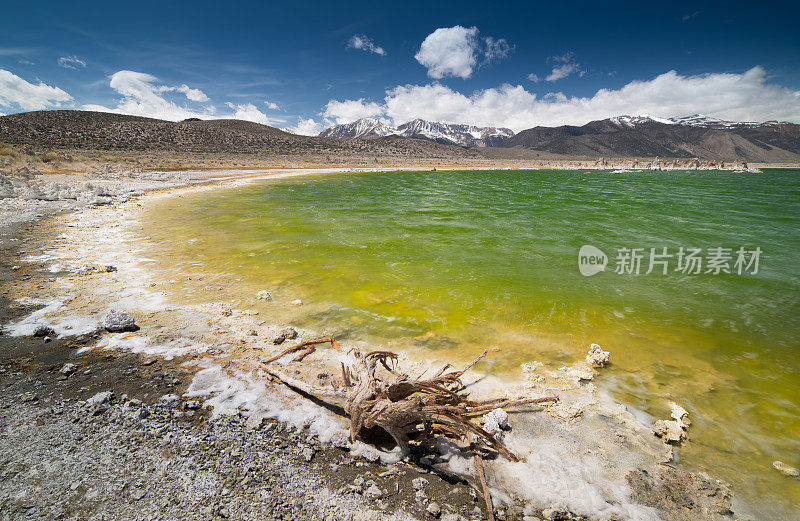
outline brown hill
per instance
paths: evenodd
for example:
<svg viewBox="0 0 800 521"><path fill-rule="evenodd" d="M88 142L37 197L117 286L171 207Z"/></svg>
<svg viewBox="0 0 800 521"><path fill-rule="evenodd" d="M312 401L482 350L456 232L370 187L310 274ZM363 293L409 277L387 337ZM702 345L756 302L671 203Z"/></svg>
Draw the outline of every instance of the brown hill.
<svg viewBox="0 0 800 521"><path fill-rule="evenodd" d="M193 120L177 122L109 113L67 110L27 112L0 117L0 142L44 148L121 151L157 151L202 153L255 154L260 156L299 157L371 157L407 159L420 158L439 160L461 160L481 157L475 152L459 147L412 139L372 140L350 140L342 141L295 135L270 126L239 120Z"/></svg>
<svg viewBox="0 0 800 521"><path fill-rule="evenodd" d="M722 127L710 127L669 124L643 118L635 122L620 122L618 118L589 122L582 126L538 127L525 130L506 140L501 146L505 148L521 148L569 156L598 157L637 157L696 158L704 160L741 160L753 162L800 162L800 125L788 123L738 124Z"/></svg>

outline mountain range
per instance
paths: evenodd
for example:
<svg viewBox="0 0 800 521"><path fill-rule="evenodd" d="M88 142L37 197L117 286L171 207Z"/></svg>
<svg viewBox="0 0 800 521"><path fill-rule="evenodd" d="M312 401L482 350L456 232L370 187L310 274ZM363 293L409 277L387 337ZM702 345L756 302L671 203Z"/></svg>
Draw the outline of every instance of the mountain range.
<svg viewBox="0 0 800 521"><path fill-rule="evenodd" d="M646 157L697 158L705 160L741 160L755 162L796 162L800 160L800 125L782 122L749 123L731 122L698 115L668 120L646 117L621 116L592 122L582 126L536 127L522 131L504 141L500 146L506 148L520 148L568 156L599 157Z"/></svg>
<svg viewBox="0 0 800 521"><path fill-rule="evenodd" d="M337 125L314 137L297 135L265 125L239 120L191 120L176 122L109 113L68 110L53 110L0 116L0 143L22 146L31 153L46 149L129 151L148 153L213 154L205 159L212 163L227 164L233 161L219 156L248 154L262 162L322 161L326 164L376 163L413 161L433 164L513 160L517 162L560 160L581 160L639 158L686 159L697 158L704 161L743 161L761 163L800 163L800 125L786 122L747 123L726 121L699 115L670 119L641 116L621 116L591 122L581 126L535 127L514 134L510 129L437 123L418 119L394 128L376 119L364 119L345 125Z"/></svg>
<svg viewBox="0 0 800 521"><path fill-rule="evenodd" d="M591 122L581 126L534 127L515 134L511 129L430 122L419 119L394 127L374 118L363 118L351 123L332 126L321 133L320 137L335 139L377 139L394 136L422 139L470 148L496 147L528 150L563 156L586 157L646 157L697 158L705 160L740 160L758 162L800 162L800 128L797 124L773 121L764 123L727 121L698 114L671 119L646 116L620 116Z"/></svg>
<svg viewBox="0 0 800 521"><path fill-rule="evenodd" d="M493 147L498 146L514 134L509 128L479 127L472 125L449 124L416 119L396 127L392 127L375 118L362 118L354 122L332 126L320 133L319 137L335 139L371 139L394 135L408 138L425 139L442 144L456 145L464 147Z"/></svg>

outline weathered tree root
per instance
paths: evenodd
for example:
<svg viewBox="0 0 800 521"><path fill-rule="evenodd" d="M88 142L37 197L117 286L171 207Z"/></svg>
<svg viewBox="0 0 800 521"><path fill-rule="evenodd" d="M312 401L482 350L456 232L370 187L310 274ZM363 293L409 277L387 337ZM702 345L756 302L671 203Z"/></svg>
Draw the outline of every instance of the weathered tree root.
<svg viewBox="0 0 800 521"><path fill-rule="evenodd" d="M354 348L350 351L355 359L355 364L347 366L342 363L342 382L332 381L332 386L315 386L293 377L269 364L293 352L302 351L292 361L300 361L315 350L316 345L328 343L339 350L339 346L332 337L300 343L270 358L260 365L266 372L286 384L319 400L325 398L343 401L345 411L350 418L350 439L352 443L365 430L377 427L384 429L395 441L403 454L408 454L410 443L431 444L437 435L456 441L467 441L473 450L477 472L490 521L494 521L493 503L486 479L481 453L489 447L512 461L519 461L518 457L492 435L469 419L485 411L498 408L557 401L557 397L511 400L503 398L483 401L471 401L460 378L486 355L486 350L463 370L446 372L451 367L448 363L430 379L412 378L396 370L398 355L387 351L376 351L365 354ZM381 379L375 374L380 365L389 375ZM485 445L480 447L475 439Z"/></svg>
<svg viewBox="0 0 800 521"><path fill-rule="evenodd" d="M520 459L500 441L469 418L491 409L557 401L557 397L512 400L503 398L483 401L471 401L460 378L486 355L486 351L461 371L447 371L449 363L429 379L422 379L422 375L414 379L396 370L397 354L386 351L376 351L365 354L356 349L350 350L356 362L350 366L342 365L342 382L332 381L332 386L315 386L294 377L268 364L290 353L303 350L295 359L299 361L313 351L315 345L329 343L339 348L333 337L299 343L262 363L262 368L269 374L290 386L318 399L337 399L343 402L344 409L350 419L350 438L351 442L366 430L379 426L390 435L404 454L409 452L410 444L430 443L438 435L454 441L463 441L474 436L483 450L490 449L513 461ZM387 374L380 377L376 374L380 366Z"/></svg>

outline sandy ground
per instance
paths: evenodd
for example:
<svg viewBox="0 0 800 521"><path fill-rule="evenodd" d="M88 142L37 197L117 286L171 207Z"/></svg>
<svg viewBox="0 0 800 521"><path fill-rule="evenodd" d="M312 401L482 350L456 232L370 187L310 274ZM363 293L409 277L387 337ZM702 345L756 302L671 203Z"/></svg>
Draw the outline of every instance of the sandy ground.
<svg viewBox="0 0 800 521"><path fill-rule="evenodd" d="M173 300L159 288L158 268L144 254L148 238L137 222L147 198L176 196L186 190L211 189L256 178L307 174L313 170L193 172L160 173L110 170L88 174L41 175L25 171L10 177L0 204L1 242L0 351L2 394L0 422L0 519L424 519L482 519L486 514L469 455L450 445L398 461L397 453L346 439L347 420L269 380L258 368L259 361L280 349L270 341L286 325L258 308L256 295L189 305ZM506 394L536 396L557 392L562 400L555 406L513 415L503 441L524 459L518 464L496 459L486 464L498 519L659 519L674 520L742 518L725 485L709 477L679 471L672 462L672 450L628 410L600 393L591 380L603 375L585 363L561 369L532 365L514 385L502 383ZM124 310L135 317L139 331L110 334L97 326L108 309ZM334 370L323 357L309 358L300 375L309 379ZM500 386L490 375L475 374L474 391L491 398ZM319 332L298 330L299 340L315 337Z"/></svg>

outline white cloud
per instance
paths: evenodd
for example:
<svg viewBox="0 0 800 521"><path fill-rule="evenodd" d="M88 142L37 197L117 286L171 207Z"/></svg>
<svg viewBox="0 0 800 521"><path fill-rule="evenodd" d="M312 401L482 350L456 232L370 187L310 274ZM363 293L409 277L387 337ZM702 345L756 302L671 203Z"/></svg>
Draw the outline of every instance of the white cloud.
<svg viewBox="0 0 800 521"><path fill-rule="evenodd" d="M87 67L84 61L73 55L74 56L63 56L58 59L58 65L64 68L76 70Z"/></svg>
<svg viewBox="0 0 800 521"><path fill-rule="evenodd" d="M508 57L512 49L505 39L496 39L490 36L484 39L485 47L484 54L486 63L496 61Z"/></svg>
<svg viewBox="0 0 800 521"><path fill-rule="evenodd" d="M207 95L199 89L190 88L187 84L183 84L178 87L165 86L167 85L154 86L154 91L159 93L168 92L178 92L184 94L189 101L204 102L210 101Z"/></svg>
<svg viewBox="0 0 800 521"><path fill-rule="evenodd" d="M225 105L236 111L235 112L232 118L254 122L266 125L272 124L268 117L255 106L251 103L241 104L234 104L229 102Z"/></svg>
<svg viewBox="0 0 800 521"><path fill-rule="evenodd" d="M535 82L533 83L537 83L541 80L538 75L534 74L535 73L530 73L527 77L529 80Z"/></svg>
<svg viewBox="0 0 800 521"><path fill-rule="evenodd" d="M194 117L201 118L208 118L214 115L214 107L205 107L201 110L196 110L178 105L162 96L166 92L178 91L186 95L187 99L197 98L208 99L202 92L184 85L180 87L172 87L157 84L158 79L150 74L124 70L114 73L111 77L109 85L122 96L116 107L110 108L100 105L83 105L84 109L141 116L176 121Z"/></svg>
<svg viewBox="0 0 800 521"><path fill-rule="evenodd" d="M316 121L312 118L307 119L299 118L298 123L295 127L288 127L281 129L294 134L310 136L316 136L328 127L324 123Z"/></svg>
<svg viewBox="0 0 800 521"><path fill-rule="evenodd" d="M38 84L33 84L6 70L0 69L0 106L11 109L15 105L24 111L37 110L60 107L64 104L73 101L73 97L60 88L47 85L40 81Z"/></svg>
<svg viewBox="0 0 800 521"><path fill-rule="evenodd" d="M439 79L449 76L465 79L470 78L481 57L484 64L506 58L512 50L512 46L504 39L496 39L490 36L483 38L478 37L479 30L475 27L467 28L460 26L456 26L448 28L439 28L425 38L415 56L415 60L428 69L427 75L432 78Z"/></svg>
<svg viewBox="0 0 800 521"><path fill-rule="evenodd" d="M425 38L415 56L418 62L428 69L428 77L439 79L447 76L452 76L466 79L470 77L477 62L476 55L478 29L475 27L467 28L460 26L456 26L449 28L439 28Z"/></svg>
<svg viewBox="0 0 800 521"><path fill-rule="evenodd" d="M384 56L386 55L386 51L381 47L376 45L372 39L363 34L357 34L352 36L348 42L347 48L352 48Z"/></svg>
<svg viewBox="0 0 800 521"><path fill-rule="evenodd" d="M568 52L561 56L556 56L552 58L552 61L558 64L554 66L550 74L544 79L549 82L553 82L567 77L575 72L579 72L581 77L585 74L580 69L579 64L575 62L573 52Z"/></svg>
<svg viewBox="0 0 800 521"><path fill-rule="evenodd" d="M601 89L591 97L570 97L560 92L550 93L541 98L522 87L507 84L466 95L439 84L399 86L388 90L382 104L361 100L329 101L324 116L335 116L337 123L346 123L367 115L389 118L395 125L419 118L433 121L507 127L517 132L537 125L550 126L569 124L581 125L591 121L626 114L671 117L702 113L712 116L737 121L763 121L776 119L800 122L800 92L768 82L765 70L757 66L741 74L720 73L686 76L671 71L645 81L633 81L618 90Z"/></svg>
<svg viewBox="0 0 800 521"><path fill-rule="evenodd" d="M264 102L268 109L273 110L280 110L280 107L276 103L265 100Z"/></svg>
<svg viewBox="0 0 800 521"><path fill-rule="evenodd" d="M185 84L183 84L179 87L175 88L176 91L185 94L188 100L199 102L208 102L209 100L208 96L200 90L198 89L191 88Z"/></svg>
<svg viewBox="0 0 800 521"><path fill-rule="evenodd" d="M569 63L554 67L549 75L545 77L545 81L553 82L567 77L578 70L578 65L574 63Z"/></svg>
<svg viewBox="0 0 800 521"><path fill-rule="evenodd" d="M329 101L322 114L327 120L331 120L337 124L348 123L361 118L370 117L375 117L381 115L386 110L383 106L374 102L368 102L362 98L357 100L347 100L342 102L334 100Z"/></svg>

